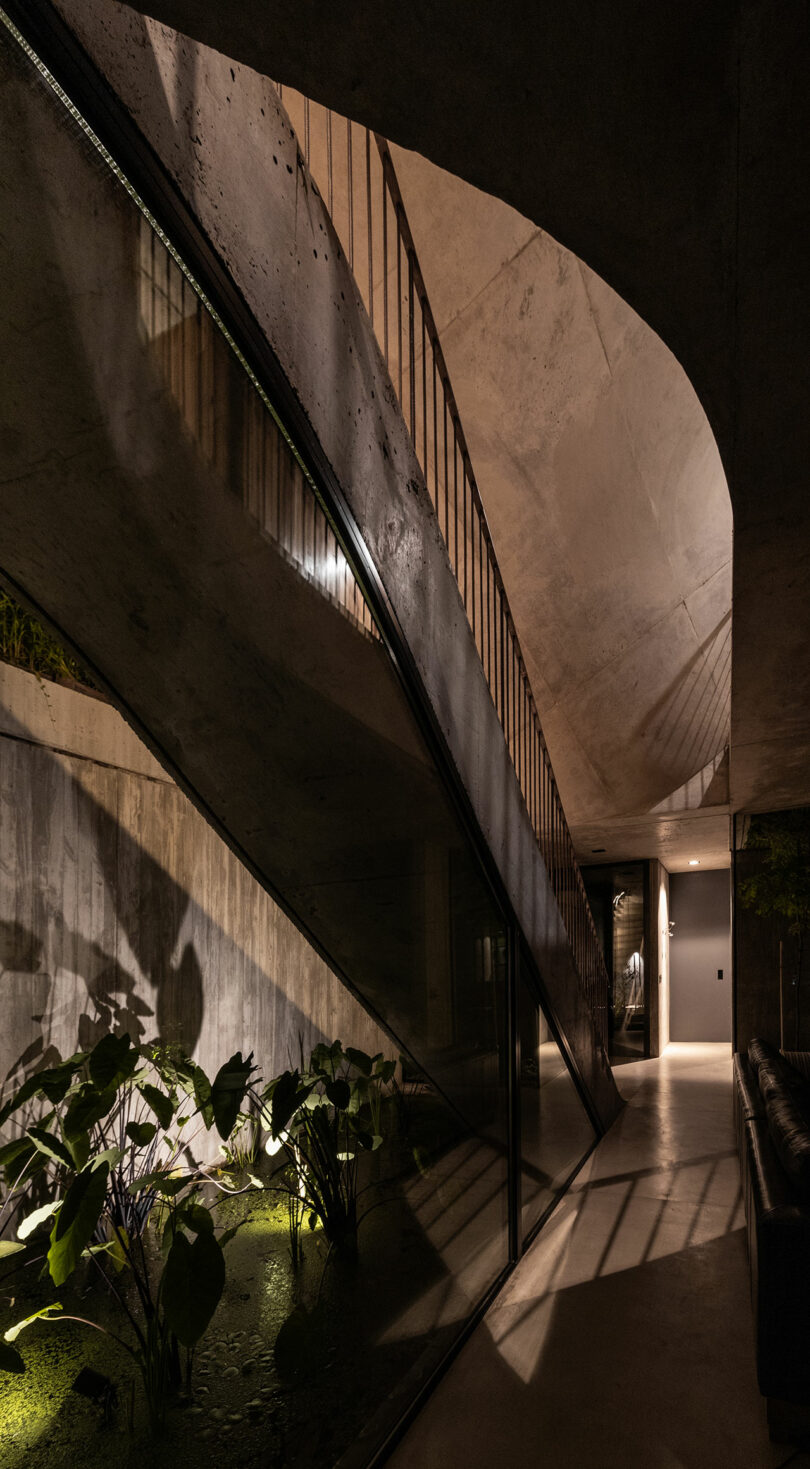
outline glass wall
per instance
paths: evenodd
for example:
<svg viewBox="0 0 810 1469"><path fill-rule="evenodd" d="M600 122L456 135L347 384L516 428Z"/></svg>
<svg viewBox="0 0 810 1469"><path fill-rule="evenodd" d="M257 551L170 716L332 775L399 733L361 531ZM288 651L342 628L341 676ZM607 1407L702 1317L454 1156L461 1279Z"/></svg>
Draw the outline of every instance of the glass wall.
<svg viewBox="0 0 810 1469"><path fill-rule="evenodd" d="M521 1171L521 1226L523 1238L527 1237L552 1205L595 1140L595 1134L569 1070L535 993L531 969L522 955L519 966L518 1008Z"/></svg>
<svg viewBox="0 0 810 1469"><path fill-rule="evenodd" d="M67 424L83 423L83 498L56 536L83 538L91 563L96 516L112 512L126 528L126 571L110 599L106 647L118 641L115 666L95 647L90 658L164 748L173 736L181 770L261 876L391 1037L387 1055L397 1063L356 1163L363 1218L352 1259L341 1259L313 1212L295 1234L290 1191L278 1202L267 1112L253 1109L251 1148L229 1147L228 1179L245 1187L217 1217L241 1232L228 1242L226 1294L201 1343L189 1387L170 1408L164 1438L144 1450L151 1464L175 1462L192 1434L204 1463L366 1463L508 1266L510 1171L519 1167L509 1126L509 1084L518 1036L510 1033L509 924L445 788L340 538L338 525L261 384L181 260L92 136L6 29L0 29L4 196L10 201L2 270L10 294L53 328L37 347L31 383L20 356L20 390L35 393L43 459ZM112 1381L120 1405L133 1401L135 1434L149 1436L126 1347L99 1345L76 1324L56 1340L40 1322L21 1343L27 1371L8 1390L38 1404L35 1417L19 1416L14 1442L23 1456L44 1433L57 1445L53 1461L104 1465L129 1453L127 1413L105 1398L111 1420L97 1444L72 1408L71 1385L83 1360ZM582 1104L537 1004L526 969L520 979L523 1232L537 1222L593 1138ZM60 1303L109 1327L116 1319L115 1298L85 1276L59 1290ZM312 993L294 996L326 1046L338 1039L334 1014ZM140 636L161 605L174 606L192 565L196 592L157 638ZM15 1288L16 1313L49 1304L50 1283L30 1271ZM242 1049L264 1066L268 1040L246 1005ZM205 742L216 747L223 784L206 788ZM160 1240L147 1225L144 1267L160 1275ZM188 653L201 628L211 630L205 656L190 667ZM220 698L217 679L236 676L239 699ZM356 1160L343 1150L329 1161L337 1176ZM343 1091L317 1092L324 1107L340 1108ZM201 705L190 722L185 702L191 684ZM291 1027L289 1061L306 1065ZM144 900L142 925L160 921ZM275 985L288 983L281 956Z"/></svg>
<svg viewBox="0 0 810 1469"><path fill-rule="evenodd" d="M597 931L603 949L610 984L609 1033L609 1055L613 1063L642 1058L647 1052L647 918L645 904L646 863L641 862L588 867L583 868L583 876Z"/></svg>

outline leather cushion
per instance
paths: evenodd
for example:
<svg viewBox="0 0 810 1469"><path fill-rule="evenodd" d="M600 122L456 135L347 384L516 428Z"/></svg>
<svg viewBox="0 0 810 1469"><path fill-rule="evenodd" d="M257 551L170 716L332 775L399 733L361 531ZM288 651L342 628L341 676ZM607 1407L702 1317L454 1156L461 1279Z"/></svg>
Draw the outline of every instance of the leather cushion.
<svg viewBox="0 0 810 1469"><path fill-rule="evenodd" d="M764 1063L775 1060L779 1061L783 1059L780 1051L769 1041L759 1036L750 1041L748 1048L748 1060L755 1073L759 1072L760 1068Z"/></svg>
<svg viewBox="0 0 810 1469"><path fill-rule="evenodd" d="M770 1085L763 1092L768 1129L775 1149L786 1175L802 1198L810 1201L810 1087L800 1079L800 1085L790 1084L786 1086ZM760 1075L762 1086L762 1067Z"/></svg>
<svg viewBox="0 0 810 1469"><path fill-rule="evenodd" d="M739 1137L742 1122L754 1117L765 1119L764 1103L757 1082L757 1078L745 1055L737 1052L733 1058L733 1073L734 1085L733 1094L735 1118Z"/></svg>
<svg viewBox="0 0 810 1469"><path fill-rule="evenodd" d="M810 1105L810 1084L807 1078L788 1061L776 1047L761 1038L756 1038L750 1042L748 1053L749 1062L756 1074L759 1090L766 1104L769 1096L792 1092L807 1096Z"/></svg>

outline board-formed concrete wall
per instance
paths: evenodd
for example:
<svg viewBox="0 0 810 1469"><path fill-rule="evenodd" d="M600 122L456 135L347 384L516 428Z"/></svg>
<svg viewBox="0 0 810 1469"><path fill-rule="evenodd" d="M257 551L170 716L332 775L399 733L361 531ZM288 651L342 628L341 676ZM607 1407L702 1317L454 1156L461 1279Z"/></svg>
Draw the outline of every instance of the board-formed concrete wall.
<svg viewBox="0 0 810 1469"><path fill-rule="evenodd" d="M168 776L113 707L104 701L0 663L0 1074L1 1085L18 1066L39 1064L52 1046L63 1055L88 1046L111 1028L143 1041L157 1037L182 1042L211 1074L234 1050L253 1051L266 1079L298 1057L300 1037L306 1051L318 1040L337 1038L365 1049L393 1054L396 1048Z"/></svg>
<svg viewBox="0 0 810 1469"><path fill-rule="evenodd" d="M415 669L544 984L545 992L598 1116L609 1126L621 1104L571 954L570 946L527 813L424 480L372 329L323 202L313 187L276 90L265 78L115 3L100 9L89 0L58 0L57 8L163 165L220 258L270 346L331 468L415 664ZM44 607L55 624L67 627L85 655L93 642L85 607ZM33 600L38 601L29 560L8 572ZM155 715L139 709L144 728L157 735ZM241 832L238 840L247 851L254 836ZM231 788L220 807L234 810Z"/></svg>

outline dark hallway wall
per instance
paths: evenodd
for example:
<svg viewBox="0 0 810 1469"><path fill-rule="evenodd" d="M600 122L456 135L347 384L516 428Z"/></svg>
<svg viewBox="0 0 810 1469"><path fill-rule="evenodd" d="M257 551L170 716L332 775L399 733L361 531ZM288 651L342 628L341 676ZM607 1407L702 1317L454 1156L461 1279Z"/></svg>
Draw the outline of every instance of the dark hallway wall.
<svg viewBox="0 0 810 1469"><path fill-rule="evenodd" d="M675 928L670 943L670 1040L675 1041L731 1041L731 964L730 875L728 870L670 875L670 916ZM718 969L723 971L722 981L718 979Z"/></svg>

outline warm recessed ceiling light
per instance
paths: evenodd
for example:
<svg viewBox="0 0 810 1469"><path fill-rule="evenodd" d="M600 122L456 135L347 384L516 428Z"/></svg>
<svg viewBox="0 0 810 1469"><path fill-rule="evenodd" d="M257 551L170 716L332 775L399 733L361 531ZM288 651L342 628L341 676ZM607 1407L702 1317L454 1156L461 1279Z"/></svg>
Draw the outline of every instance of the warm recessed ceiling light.
<svg viewBox="0 0 810 1469"><path fill-rule="evenodd" d="M700 865L699 859L689 859L689 866L695 866Z"/></svg>

